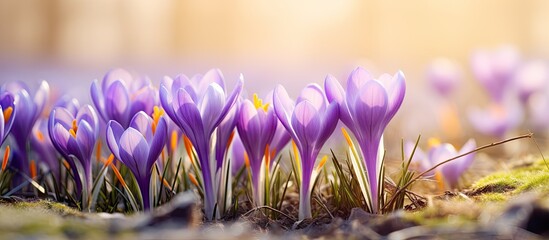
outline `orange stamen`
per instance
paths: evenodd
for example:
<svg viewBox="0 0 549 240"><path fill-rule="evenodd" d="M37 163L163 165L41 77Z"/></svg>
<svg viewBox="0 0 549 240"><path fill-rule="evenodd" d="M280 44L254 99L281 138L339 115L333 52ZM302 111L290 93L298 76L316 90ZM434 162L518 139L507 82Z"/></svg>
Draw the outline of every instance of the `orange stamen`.
<svg viewBox="0 0 549 240"><path fill-rule="evenodd" d="M75 138L76 138L76 131L75 133L74 129L70 128L72 129L69 129L69 133Z"/></svg>
<svg viewBox="0 0 549 240"><path fill-rule="evenodd" d="M189 180L197 187L199 187L198 181L197 181L195 177L192 173L188 173Z"/></svg>
<svg viewBox="0 0 549 240"><path fill-rule="evenodd" d="M11 117L11 116L13 112L13 108L11 107L6 108L3 112L4 122L5 125L8 122Z"/></svg>
<svg viewBox="0 0 549 240"><path fill-rule="evenodd" d="M160 118L164 113L164 111L157 106L154 106L153 111L152 118L153 116L152 130L153 134L155 133L156 129L157 126Z"/></svg>
<svg viewBox="0 0 549 240"><path fill-rule="evenodd" d="M246 168L249 168L250 166L249 156L248 155L246 151L244 153L244 160Z"/></svg>
<svg viewBox="0 0 549 240"><path fill-rule="evenodd" d="M320 171L327 161L328 157L325 155L321 160L318 165L317 167L317 171Z"/></svg>
<svg viewBox="0 0 549 240"><path fill-rule="evenodd" d="M435 174L435 178L437 182L439 190L443 191L445 190L445 186L443 176L441 172L442 171L436 171Z"/></svg>
<svg viewBox="0 0 549 240"><path fill-rule="evenodd" d="M70 164L67 162L69 161L63 160L63 164L66 169L69 170L70 170Z"/></svg>
<svg viewBox="0 0 549 240"><path fill-rule="evenodd" d="M39 130L37 130L35 136L36 134L36 138L41 142L44 142L44 138L45 140L43 133Z"/></svg>
<svg viewBox="0 0 549 240"><path fill-rule="evenodd" d="M171 134L170 143L171 148L174 153L175 151L177 146L178 136L178 135L176 130L172 130Z"/></svg>
<svg viewBox="0 0 549 240"><path fill-rule="evenodd" d="M269 169L270 161L270 157L269 144L267 144L265 150L264 156L266 163L266 167L267 171Z"/></svg>
<svg viewBox="0 0 549 240"><path fill-rule="evenodd" d="M35 160L30 160L30 167L29 165L30 170L30 174L32 179L35 179L37 175L37 171L36 164Z"/></svg>
<svg viewBox="0 0 549 240"><path fill-rule="evenodd" d="M161 154L161 158L163 165L165 162L165 153L164 149L162 149Z"/></svg>
<svg viewBox="0 0 549 240"><path fill-rule="evenodd" d="M123 187L127 187L127 185L125 181L119 171L113 163L112 165L112 161L109 165L113 171L118 180L122 185Z"/></svg>
<svg viewBox="0 0 549 240"><path fill-rule="evenodd" d="M344 137L345 137L346 140L349 146L352 146L353 144L351 139L348 133L345 129L345 128L342 127L341 129Z"/></svg>
<svg viewBox="0 0 549 240"><path fill-rule="evenodd" d="M101 161L101 153L102 141L100 140L97 141L96 152L96 161L99 162Z"/></svg>
<svg viewBox="0 0 549 240"><path fill-rule="evenodd" d="M194 162L193 157L192 150L193 146L189 138L184 135L183 134L184 144L185 148L188 156L192 164Z"/></svg>
<svg viewBox="0 0 549 240"><path fill-rule="evenodd" d="M230 149L229 148L233 140L235 133L234 129L231 133L227 142L226 149Z"/></svg>
<svg viewBox="0 0 549 240"><path fill-rule="evenodd" d="M106 166L112 164L112 163L114 159L114 155L112 154L111 153L107 160L104 161L104 165Z"/></svg>
<svg viewBox="0 0 549 240"><path fill-rule="evenodd" d="M10 153L10 148L11 147L7 146L4 153L4 156L2 164L2 171L6 171L5 170L7 166L8 161Z"/></svg>

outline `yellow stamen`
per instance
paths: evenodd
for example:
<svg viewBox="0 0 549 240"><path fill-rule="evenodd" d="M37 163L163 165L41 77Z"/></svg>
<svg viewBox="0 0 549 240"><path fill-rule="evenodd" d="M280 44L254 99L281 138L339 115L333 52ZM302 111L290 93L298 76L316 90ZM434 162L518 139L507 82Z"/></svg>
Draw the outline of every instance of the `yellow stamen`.
<svg viewBox="0 0 549 240"><path fill-rule="evenodd" d="M342 127L341 130L349 146L353 146L352 140L349 135L347 131L346 132L345 128Z"/></svg>
<svg viewBox="0 0 549 240"><path fill-rule="evenodd" d="M177 148L178 136L177 132L176 130L172 130L170 140L170 144L172 151L172 153L175 152L176 148Z"/></svg>
<svg viewBox="0 0 549 240"><path fill-rule="evenodd" d="M192 150L193 146L189 138L184 135L183 134L184 144L185 148L188 156L192 164L194 162L193 157Z"/></svg>
<svg viewBox="0 0 549 240"><path fill-rule="evenodd" d="M10 148L11 147L7 146L4 153L4 156L2 164L2 171L6 171L5 170L7 166L8 161L10 153Z"/></svg>
<svg viewBox="0 0 549 240"><path fill-rule="evenodd" d="M233 140L235 133L234 129L231 133L227 142L226 149L228 150Z"/></svg>
<svg viewBox="0 0 549 240"><path fill-rule="evenodd" d="M298 173L301 173L301 167L299 155L298 149L296 144L292 139L292 149L293 147L294 156L297 168Z"/></svg>
<svg viewBox="0 0 549 240"><path fill-rule="evenodd" d="M43 133L39 130L38 129L36 133L36 137L40 142L44 142L44 138L45 140Z"/></svg>
<svg viewBox="0 0 549 240"><path fill-rule="evenodd" d="M75 118L72 122L72 127L73 128L69 129L69 133L75 138L76 138L76 135L78 128L76 119Z"/></svg>
<svg viewBox="0 0 549 240"><path fill-rule="evenodd" d="M441 141L437 138L429 138L428 141L428 147L431 148L439 146L441 143Z"/></svg>
<svg viewBox="0 0 549 240"><path fill-rule="evenodd" d="M96 161L99 162L101 161L101 153L102 141L100 140L97 141L96 152Z"/></svg>
<svg viewBox="0 0 549 240"><path fill-rule="evenodd" d="M32 179L35 179L37 175L37 171L36 164L35 160L30 160L30 167L29 165L30 170L30 174Z"/></svg>
<svg viewBox="0 0 549 240"><path fill-rule="evenodd" d="M323 157L319 163L317 167L317 171L320 171L327 161L328 157L326 154L324 157L323 155Z"/></svg>
<svg viewBox="0 0 549 240"><path fill-rule="evenodd" d="M13 108L11 107L6 108L3 112L4 122L5 125L8 122L11 117L11 116L13 112Z"/></svg>
<svg viewBox="0 0 549 240"><path fill-rule="evenodd" d="M197 181L195 177L192 173L188 173L189 180L197 187L199 187L198 181Z"/></svg>
<svg viewBox="0 0 549 240"><path fill-rule="evenodd" d="M446 190L445 189L445 185L443 176L441 172L442 171L436 171L435 174L435 178L437 182L439 190L442 191Z"/></svg>
<svg viewBox="0 0 549 240"><path fill-rule="evenodd" d="M152 118L153 116L152 130L153 134L155 133L158 122L160 118L164 113L164 110L158 107L159 106L154 106L153 111Z"/></svg>
<svg viewBox="0 0 549 240"><path fill-rule="evenodd" d="M255 92L253 95L253 103L256 109L260 109L261 108L266 112L267 112L269 105L269 103L263 104L263 100L259 98L257 94Z"/></svg>
<svg viewBox="0 0 549 240"><path fill-rule="evenodd" d="M67 162L69 161L63 160L63 164L66 169L69 170L70 170L70 164Z"/></svg>
<svg viewBox="0 0 549 240"><path fill-rule="evenodd" d="M127 187L127 185L125 181L119 171L115 165L111 163L109 165L113 171L118 180L122 185L123 187Z"/></svg>

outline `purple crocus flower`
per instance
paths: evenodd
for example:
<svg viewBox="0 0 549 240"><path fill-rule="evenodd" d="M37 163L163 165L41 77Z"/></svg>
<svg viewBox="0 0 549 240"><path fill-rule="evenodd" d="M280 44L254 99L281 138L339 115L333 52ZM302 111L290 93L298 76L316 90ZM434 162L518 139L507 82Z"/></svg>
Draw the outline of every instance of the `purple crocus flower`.
<svg viewBox="0 0 549 240"><path fill-rule="evenodd" d="M316 84L310 84L303 89L295 104L286 91L281 85L277 86L275 90L273 99L275 112L280 121L289 133L298 148L301 162L301 179L300 194L299 219L312 218L310 203L310 199L312 187L311 177L313 173L313 169L320 150L326 141L333 132L337 124L339 117L339 110L337 102L328 103L324 91Z"/></svg>
<svg viewBox="0 0 549 240"><path fill-rule="evenodd" d="M421 171L425 171L444 161L476 149L476 143L473 139L469 139L458 152L454 146L448 143L436 143L432 145L427 154L417 147L412 160L418 164ZM456 188L460 177L470 166L474 159L475 153L472 153L456 159L442 165L433 171L436 178L439 173L443 179L436 179L442 181L438 183L443 187L445 182L452 189ZM407 143L405 147L405 155L410 156L414 147L414 143Z"/></svg>
<svg viewBox="0 0 549 240"><path fill-rule="evenodd" d="M8 92L2 92L0 95L0 147L8 135L14 122L16 110L15 106L15 102L14 98L12 94Z"/></svg>
<svg viewBox="0 0 549 240"><path fill-rule="evenodd" d="M469 112L469 119L473 127L479 132L483 134L493 136L499 138L503 138L508 131L513 129L519 125L523 119L524 112L520 103L519 100L512 96L507 95L501 102L493 102L484 109L478 108L472 108Z"/></svg>
<svg viewBox="0 0 549 240"><path fill-rule="evenodd" d="M36 155L35 159L39 159L42 163L46 165L51 172L56 181L61 181L60 166L60 162L56 153L56 149L48 136L48 123L47 119L39 119L33 128L30 143L33 150Z"/></svg>
<svg viewBox="0 0 549 240"><path fill-rule="evenodd" d="M204 190L205 211L207 218L212 218L216 201L216 197L215 190L217 185L214 181L216 174L216 163L212 163L210 158L211 138L213 132L216 128L226 116L234 105L242 89L243 82L242 77L233 91L230 96L226 97L226 93L224 79L221 73L218 69L213 69L202 75L197 75L190 79L184 75L180 75L174 79L166 77L160 87L160 97L161 103L167 114L182 130L192 143L197 153L202 171Z"/></svg>
<svg viewBox="0 0 549 240"><path fill-rule="evenodd" d="M367 173L370 187L370 195L372 199L372 210L377 213L378 207L378 185L379 173L381 166L381 160L383 148L382 136L385 129L390 121L397 112L403 101L406 87L404 74L400 71L393 76L385 74L376 79L372 78L370 74L364 69L359 67L352 72L349 77L347 83L347 92L345 92L337 80L331 76L327 77L325 83L326 93L329 100L338 102L340 107L340 116L342 121L353 133L357 140L361 150Z"/></svg>
<svg viewBox="0 0 549 240"><path fill-rule="evenodd" d="M290 141L291 137L287 130L277 118L277 124L273 138L270 144L271 151L273 159L275 158ZM273 91L272 91L267 95L266 100L267 100L266 104L272 104L273 102Z"/></svg>
<svg viewBox="0 0 549 240"><path fill-rule="evenodd" d="M122 69L113 69L106 74L102 81L100 87L97 79L92 83L91 90L91 94L94 105L105 122L112 120L119 122L122 126L127 127L131 118L139 111L143 111L148 114L151 114L156 103L157 94L148 78L140 78L134 77L128 72Z"/></svg>
<svg viewBox="0 0 549 240"><path fill-rule="evenodd" d="M42 81L38 89L32 97L30 91L26 84L22 82L10 82L2 86L1 92L9 92L14 95L16 112L17 112L17 121L13 121L11 129L11 133L14 138L17 148L13 156L13 163L15 168L22 173L29 173L29 160L27 150L27 145L29 136L36 121L42 112L48 99L49 93L49 86L46 81ZM14 181L16 185L22 181L20 177L16 177Z"/></svg>
<svg viewBox="0 0 549 240"><path fill-rule="evenodd" d="M231 140L234 136L234 132L236 125L237 121L236 114L236 107L232 107L224 119L219 125L217 129L215 149L216 166L216 170L219 170L222 166L226 153L228 149L228 144L231 144Z"/></svg>
<svg viewBox="0 0 549 240"><path fill-rule="evenodd" d="M85 105L79 109L76 115L67 108L59 107L55 107L50 114L49 122L48 126L50 139L57 150L68 162L74 174L78 195L84 191L90 193L92 185L92 156L98 132L98 119L95 110L89 105Z"/></svg>
<svg viewBox="0 0 549 240"><path fill-rule="evenodd" d="M245 157L246 151L238 132L236 132L233 139L230 149L231 149L230 153L229 153L231 161L231 171L232 175L236 175L244 165L245 163Z"/></svg>
<svg viewBox="0 0 549 240"><path fill-rule="evenodd" d="M433 61L430 65L427 72L427 79L433 89L437 91L440 96L446 96L450 94L455 90L461 79L461 72L459 66L454 62L449 59L441 58Z"/></svg>
<svg viewBox="0 0 549 240"><path fill-rule="evenodd" d="M127 129L125 129L117 122L113 120L108 122L107 133L107 144L114 155L129 168L135 177L140 189L144 211L148 211L151 207L150 194L150 182L152 174L152 168L154 164L159 157L166 143L167 135L167 126L165 118L159 118L157 123L148 115L144 112L140 110L132 119ZM156 124L156 128L153 131L153 124Z"/></svg>
<svg viewBox="0 0 549 240"><path fill-rule="evenodd" d="M237 130L248 155L251 171L252 179L252 183L254 191L254 200L257 205L261 204L260 185L261 167L265 156L267 160L270 155L269 143L270 144L274 136L278 120L272 108L268 108L268 104L264 106L261 101L256 100L254 104L249 100L245 99L240 105L238 111L238 115Z"/></svg>
<svg viewBox="0 0 549 240"><path fill-rule="evenodd" d="M520 55L517 49L511 46L503 46L493 51L485 51L479 50L474 53L471 58L471 63L474 76L488 92L492 100L497 102L503 100L504 96L507 92L513 76L520 62Z"/></svg>
<svg viewBox="0 0 549 240"><path fill-rule="evenodd" d="M539 92L544 90L549 83L549 63L545 61L539 60L534 60L523 63L517 70L513 78L513 86L517 91L520 99L524 104L528 101L531 95Z"/></svg>

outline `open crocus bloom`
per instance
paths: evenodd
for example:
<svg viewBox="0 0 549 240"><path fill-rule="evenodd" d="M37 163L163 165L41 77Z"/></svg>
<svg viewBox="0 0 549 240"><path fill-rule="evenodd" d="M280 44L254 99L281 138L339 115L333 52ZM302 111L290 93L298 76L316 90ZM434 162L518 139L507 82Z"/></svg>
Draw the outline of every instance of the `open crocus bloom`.
<svg viewBox="0 0 549 240"><path fill-rule="evenodd" d="M378 208L378 182L381 165L381 159L384 152L382 138L383 132L390 121L397 112L403 101L405 93L405 79L402 72L398 72L393 76L385 74L376 79L372 78L368 71L362 68L357 68L351 74L348 79L346 93L335 78L328 76L325 82L326 93L329 100L338 102L340 111L340 117L343 123L351 130L358 141L366 168L370 187L370 195L372 199L372 210L376 212Z"/></svg>
<svg viewBox="0 0 549 240"><path fill-rule="evenodd" d="M153 108L156 104L157 98L157 94L148 78L140 78L132 76L130 73L122 69L113 69L106 74L102 81L100 86L96 79L91 86L91 96L94 104L99 114L105 121L114 120L118 122L123 126L127 127L131 118L139 111L143 111L148 114L152 114Z"/></svg>
<svg viewBox="0 0 549 240"><path fill-rule="evenodd" d="M337 124L339 117L339 110L337 102L328 103L324 91L316 84L311 84L303 89L295 104L286 91L281 85L277 86L274 93L273 101L276 114L282 124L290 134L299 151L300 159L301 179L300 194L299 219L312 218L310 199L312 184L312 176L316 160L321 148L329 137L333 132Z"/></svg>
<svg viewBox="0 0 549 240"><path fill-rule="evenodd" d="M14 98L12 94L8 92L2 92L0 95L0 147L9 134L14 121L15 115L15 102Z"/></svg>
<svg viewBox="0 0 549 240"><path fill-rule="evenodd" d="M154 120L144 112L140 111L131 120L128 128L124 129L119 123L113 120L109 121L107 128L107 143L114 156L130 169L137 181L141 193L143 208L147 211L151 208L150 193L150 181L152 174L152 167L160 155L166 143L167 135L167 125L164 118L157 118Z"/></svg>
<svg viewBox="0 0 549 240"><path fill-rule="evenodd" d="M425 171L444 161L471 151L476 148L476 143L473 139L469 139L458 152L454 146L448 143L440 143L437 141L430 141L432 142L427 154L417 147L415 152L412 161L418 163L420 171ZM452 189L457 188L459 180L461 176L470 166L474 159L475 153L472 153L456 159L442 165L433 171L434 176L438 178L440 175L443 179L436 179L439 181L439 185L444 191L444 182ZM410 156L414 147L414 143L407 143L405 147L405 155Z"/></svg>
<svg viewBox="0 0 549 240"><path fill-rule="evenodd" d="M89 195L92 185L92 156L98 132L98 119L94 109L89 105L85 105L79 109L75 116L68 108L58 107L54 108L50 115L48 126L49 134L52 143L57 150L68 162L74 174L77 190L77 194L81 194L85 190Z"/></svg>
<svg viewBox="0 0 549 240"><path fill-rule="evenodd" d="M221 211L215 211L218 185L216 180L217 170L217 162L212 162L210 156L211 142L211 138L214 131L225 118L235 104L243 86L242 76L232 93L228 97L226 94L224 79L221 73L218 69L213 69L202 75L197 75L190 79L183 74L173 79L166 77L161 84L160 89L160 97L161 103L167 114L181 129L188 138L196 150L199 160L202 173L204 193L204 203L205 213L208 219L213 219L214 210L218 216Z"/></svg>

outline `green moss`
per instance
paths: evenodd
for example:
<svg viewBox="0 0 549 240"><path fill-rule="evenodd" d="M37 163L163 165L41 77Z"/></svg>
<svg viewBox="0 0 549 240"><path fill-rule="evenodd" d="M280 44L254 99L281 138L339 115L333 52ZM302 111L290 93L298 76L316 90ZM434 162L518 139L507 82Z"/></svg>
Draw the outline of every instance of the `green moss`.
<svg viewBox="0 0 549 240"><path fill-rule="evenodd" d="M539 161L529 166L492 174L485 177L473 184L472 190L469 194L476 197L481 200L492 201L492 200L501 201L509 197L528 191L549 192L549 171L543 161ZM494 193L506 193L504 194L494 195Z"/></svg>

